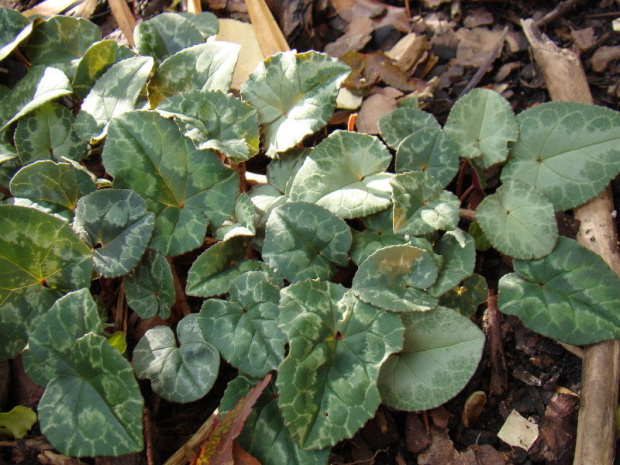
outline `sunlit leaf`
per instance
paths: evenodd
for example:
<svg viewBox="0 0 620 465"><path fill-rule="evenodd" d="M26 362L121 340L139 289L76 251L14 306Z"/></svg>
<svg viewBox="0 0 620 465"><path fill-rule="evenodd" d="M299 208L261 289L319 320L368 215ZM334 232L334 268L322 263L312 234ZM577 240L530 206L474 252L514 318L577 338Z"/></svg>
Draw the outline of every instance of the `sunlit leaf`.
<svg viewBox="0 0 620 465"><path fill-rule="evenodd" d="M580 245L572 239L560 237L554 250L546 257L536 260L514 260L515 272L502 277L499 284L498 306L502 312L518 316L526 327L540 334L571 344L579 345L595 343L605 339L620 339L620 316L617 305L620 300L620 279L599 256Z"/></svg>
<svg viewBox="0 0 620 465"><path fill-rule="evenodd" d="M27 44L26 53L33 65L44 65L60 69L71 79L73 79L79 61L92 43L101 40L101 29L89 20L61 15L55 15L35 26Z"/></svg>
<svg viewBox="0 0 620 465"><path fill-rule="evenodd" d="M378 119L378 127L382 138L388 146L394 149L398 149L399 145L408 137L419 130L430 128L441 129L441 127L433 115L416 108L404 107L392 111L386 115L382 116Z"/></svg>
<svg viewBox="0 0 620 465"><path fill-rule="evenodd" d="M218 374L220 359L219 352L204 339L198 323L198 314L193 313L186 316L179 322L176 332L180 343L178 348L173 330L166 326L158 326L147 331L145 335L141 338L133 352L133 363L136 376L141 379L149 379L155 393L167 400L175 402L191 402L204 396L211 388Z"/></svg>
<svg viewBox="0 0 620 465"><path fill-rule="evenodd" d="M295 282L310 278L330 279L336 273L336 266L345 266L348 262L348 252L351 246L352 236L349 228L345 222L321 206L302 202L290 202L282 205L272 211L268 220L263 248L263 259L271 268L290 282Z"/></svg>
<svg viewBox="0 0 620 465"><path fill-rule="evenodd" d="M238 196L233 217L229 220L225 221L222 225L216 232L215 237L219 240L228 240L236 236L254 236L256 233L254 222L255 211L252 202L246 193L243 193Z"/></svg>
<svg viewBox="0 0 620 465"><path fill-rule="evenodd" d="M444 130L458 148L460 156L467 158L476 158L476 162L485 168L498 163L505 161L508 155L508 143L516 141L519 136L517 122L509 102L495 91L484 89L474 89L454 104L445 125Z"/></svg>
<svg viewBox="0 0 620 465"><path fill-rule="evenodd" d="M392 175L385 172L392 158L388 150L377 138L365 134L342 131L335 131L315 147L305 160L303 165L297 172L291 184L289 196L291 200L314 203L327 209L341 218L350 218L361 217L384 210L390 206L391 187L390 182Z"/></svg>
<svg viewBox="0 0 620 465"><path fill-rule="evenodd" d="M473 273L476 259L475 241L470 235L459 229L452 231L446 232L438 242L435 248L436 252L442 256L444 260L436 282L427 290L432 296L440 296L458 284Z"/></svg>
<svg viewBox="0 0 620 465"><path fill-rule="evenodd" d="M383 403L398 410L415 411L427 410L440 406L458 394L465 386L474 373L481 358L485 340L484 333L467 318L445 307L439 307L429 312L403 314L402 319L406 327L403 351L393 355L382 365L378 383Z"/></svg>
<svg viewBox="0 0 620 465"><path fill-rule="evenodd" d="M203 39L216 35L219 31L219 20L217 16L210 12L201 12L196 14L181 12L177 14L180 14L185 18L191 21L194 26L199 30L203 37Z"/></svg>
<svg viewBox="0 0 620 465"><path fill-rule="evenodd" d="M146 249L154 227L154 213L146 211L146 203L142 197L132 190L111 189L104 189L92 193L80 199L77 204L73 226L74 230L87 232L91 240L94 251L94 269L104 277L115 277L125 274L135 267Z"/></svg>
<svg viewBox="0 0 620 465"><path fill-rule="evenodd" d="M563 211L580 205L599 194L620 171L620 113L607 108L575 102L550 102L522 112L517 117L521 134L518 142L512 147L508 163L502 171L501 180L505 183L510 180L516 180L534 186L552 202L556 211Z"/></svg>
<svg viewBox="0 0 620 465"><path fill-rule="evenodd" d="M186 48L167 58L157 69L154 75L150 80L148 86L148 96L151 107L156 107L165 99L183 92L198 90L204 91L213 90L219 90L225 92L229 90L240 47L238 44L225 42L212 42Z"/></svg>
<svg viewBox="0 0 620 465"><path fill-rule="evenodd" d="M326 124L334 111L339 87L350 71L348 66L324 54L312 51L300 54L291 51L276 54L269 57L260 64L243 85L241 91L242 97L258 110L258 117L263 129L268 157L276 158L277 154L295 146L306 136L315 132Z"/></svg>
<svg viewBox="0 0 620 465"><path fill-rule="evenodd" d="M238 177L236 172L225 167L213 152L197 150L191 141L183 136L175 123L153 112L137 111L122 114L112 120L103 152L103 162L108 172L114 176L114 187L133 189L147 201L148 209L156 214L155 227L150 247L160 251L166 255L177 255L199 247L203 242L209 222L217 227L232 214L238 189Z"/></svg>
<svg viewBox="0 0 620 465"><path fill-rule="evenodd" d="M476 218L485 235L494 247L501 252L515 258L525 259L540 258L550 253L556 244L558 232L552 204L535 187L515 181L510 181L505 183L493 194L485 198L476 210Z"/></svg>
<svg viewBox="0 0 620 465"><path fill-rule="evenodd" d="M353 279L352 292L362 300L368 303L386 310L397 312L427 311L437 306L437 299L427 294L424 290L432 285L436 281L438 274L438 268L431 254L419 248L409 245L396 245L379 249L361 263Z"/></svg>
<svg viewBox="0 0 620 465"><path fill-rule="evenodd" d="M37 420L37 414L30 408L19 405L7 412L0 412L0 436L8 436L17 439L22 439L34 425Z"/></svg>
<svg viewBox="0 0 620 465"><path fill-rule="evenodd" d="M18 47L21 42L30 35L33 25L29 19L16 10L9 8L0 8L0 61L4 60L14 49Z"/></svg>
<svg viewBox="0 0 620 465"><path fill-rule="evenodd" d="M390 208L362 219L364 225L367 229L360 231L352 228L353 240L351 251L351 258L355 264L359 266L366 258L379 249L388 246L405 244L409 241L404 235L398 235L393 233L393 210Z"/></svg>
<svg viewBox="0 0 620 465"><path fill-rule="evenodd" d="M403 327L398 315L362 302L350 294L345 295L346 288L337 284L315 280L297 283L282 290L280 306L280 328L288 337L290 348L287 357L280 366L276 383L279 391L278 402L288 430L300 447L312 450L321 449L351 436L373 416L381 400L376 385L379 369L388 356L402 348Z"/></svg>

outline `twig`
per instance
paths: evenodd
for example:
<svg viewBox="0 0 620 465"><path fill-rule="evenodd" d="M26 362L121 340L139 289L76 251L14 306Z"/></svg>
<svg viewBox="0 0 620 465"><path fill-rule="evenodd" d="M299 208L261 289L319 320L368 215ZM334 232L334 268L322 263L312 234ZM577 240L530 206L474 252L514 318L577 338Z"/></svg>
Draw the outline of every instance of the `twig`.
<svg viewBox="0 0 620 465"><path fill-rule="evenodd" d="M582 369L582 390L579 414L574 465L612 465L614 461L616 440L616 412L620 379L620 341L603 341L585 348ZM592 103L592 98L585 73L577 56L570 51L558 48L546 37L541 34L532 19L522 21L522 27L529 42L533 49L534 57L540 67L552 100L566 100ZM579 243L602 257L616 274L620 275L620 258L617 245L617 234L611 213L614 207L610 188L607 188L603 193L574 210L575 218L580 220Z"/></svg>
<svg viewBox="0 0 620 465"><path fill-rule="evenodd" d="M504 27L499 40L485 61L474 75L470 81L467 85L461 92L458 97L460 98L466 94L475 87L486 73L493 62L501 51L508 31L508 27Z"/></svg>
<svg viewBox="0 0 620 465"><path fill-rule="evenodd" d="M183 465L192 459L196 450L206 439L212 427L216 417L218 416L218 410L216 410L203 424L190 439L167 460L164 465Z"/></svg>
<svg viewBox="0 0 620 465"><path fill-rule="evenodd" d="M571 9L577 6L582 3L585 3L585 0L566 0L557 5L552 11L548 13L536 22L536 27L541 27L553 21L559 17L563 15Z"/></svg>
<svg viewBox="0 0 620 465"><path fill-rule="evenodd" d="M133 34L136 22L129 8L124 0L109 0L109 4L113 15L124 35L130 47L135 45Z"/></svg>
<svg viewBox="0 0 620 465"><path fill-rule="evenodd" d="M475 212L472 210L460 208L459 210L459 214L460 218L462 218L475 223L476 219Z"/></svg>

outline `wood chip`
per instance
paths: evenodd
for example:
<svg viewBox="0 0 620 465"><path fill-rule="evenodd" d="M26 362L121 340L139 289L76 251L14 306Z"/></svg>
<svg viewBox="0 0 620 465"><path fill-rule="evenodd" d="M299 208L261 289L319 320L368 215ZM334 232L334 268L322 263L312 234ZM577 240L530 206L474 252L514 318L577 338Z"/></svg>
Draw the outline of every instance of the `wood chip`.
<svg viewBox="0 0 620 465"><path fill-rule="evenodd" d="M538 425L532 423L520 415L516 410L512 410L512 411L500 430L497 436L503 441L509 445L521 448L525 450L529 450L539 436L539 429Z"/></svg>
<svg viewBox="0 0 620 465"><path fill-rule="evenodd" d="M502 31L494 31L483 28L475 28L473 29L461 28L456 33L460 40L457 48L456 57L456 63L462 66L479 67L483 65L496 46L498 41L502 35Z"/></svg>
<svg viewBox="0 0 620 465"><path fill-rule="evenodd" d="M612 61L620 59L620 46L602 46L596 50L592 57L591 63L593 71L598 72L604 72Z"/></svg>
<svg viewBox="0 0 620 465"><path fill-rule="evenodd" d="M594 28L590 27L584 29L576 30L572 30L571 33L574 43L577 48L582 51L586 51L593 47L596 43L595 34Z"/></svg>

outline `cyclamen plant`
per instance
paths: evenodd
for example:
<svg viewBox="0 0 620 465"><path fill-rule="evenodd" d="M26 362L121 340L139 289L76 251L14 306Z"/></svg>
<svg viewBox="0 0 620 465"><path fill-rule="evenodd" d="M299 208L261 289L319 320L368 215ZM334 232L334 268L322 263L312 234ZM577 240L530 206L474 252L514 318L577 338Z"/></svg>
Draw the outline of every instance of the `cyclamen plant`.
<svg viewBox="0 0 620 465"><path fill-rule="evenodd" d="M620 172L620 115L606 108L575 103L546 103L515 115L506 99L491 90L475 89L454 104L444 128L412 98L379 120L380 137L338 129L312 147L299 148L306 137L325 127L334 110L338 91L351 69L325 54L285 52L267 58L251 75L236 98L229 90L240 46L211 40L218 23L212 14L187 15L166 13L137 25L135 50L101 38L100 28L86 20L58 16L35 23L10 9L0 9L0 60L19 50L32 66L12 89L0 88L0 181L5 197L0 206L0 356L5 360L21 354L27 374L46 390L37 408L41 431L62 454L73 456L121 455L142 450L142 396L136 379L149 379L154 393L172 402L191 402L207 395L218 376L220 356L240 372L226 390L219 410L226 412L269 372L274 376L248 417L239 443L262 463L325 464L332 445L355 434L382 404L411 412L438 407L457 394L473 375L482 355L485 334L469 319L487 298L487 280L474 272L477 249L484 244L513 259L514 270L499 280L498 302L501 312L518 316L528 329L574 345L620 337L620 280L600 258L571 239L559 237L554 213L572 209L594 197ZM169 319L175 302L192 296L204 299L201 309L182 318L177 325L152 327L126 355L104 330L110 320L91 282L116 277L128 306L141 318ZM484 169L501 165L501 185L478 205L473 224L460 219L460 199L448 189L467 164L485 186ZM249 189L244 177L245 162L259 153L267 155L266 182ZM175 257L193 252L185 289L179 286ZM107 176L86 169L99 154Z"/></svg>

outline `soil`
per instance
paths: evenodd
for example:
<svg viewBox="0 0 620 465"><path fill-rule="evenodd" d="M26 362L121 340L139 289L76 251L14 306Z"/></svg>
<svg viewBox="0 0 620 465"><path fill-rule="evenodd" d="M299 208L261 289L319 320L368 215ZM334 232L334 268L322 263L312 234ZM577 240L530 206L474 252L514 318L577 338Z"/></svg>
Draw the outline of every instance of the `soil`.
<svg viewBox="0 0 620 465"><path fill-rule="evenodd" d="M436 464L570 464L573 458L580 389L581 359L556 342L526 330L517 319L499 314L492 305L483 305L472 318L488 335L483 359L476 374L458 396L439 408L426 412L400 412L381 407L374 418L350 440L344 441L333 447L330 464ZM427 36L430 46L427 57L438 57L435 64L422 60L421 65L408 76L428 82L436 76L439 82L421 101L425 110L433 113L443 124L453 103L470 82L479 68L462 57L453 36L441 32L435 25L444 22L453 33L465 25L499 32L506 26L517 43L514 49L505 46L476 86L496 89L508 99L516 112L550 100L541 75L526 46L517 44L521 39L519 18L542 18L557 6L557 1L463 2L460 18L452 17L451 4L437 1L411 2L412 29ZM544 25L543 30L558 46L571 49L580 54L596 104L620 110L620 59L606 61L600 56L605 47L620 47L620 33L612 31L612 20L620 18L620 3L609 0L580 2ZM144 453L120 458L83 459L82 463L111 464L163 463L190 438L217 407L226 385L237 374L232 367L224 365L216 386L204 399L188 404L169 403L155 396L147 382L140 384L146 401L145 416L147 449ZM286 0L281 2L272 1L271 6L291 45L299 51L311 49L323 50L344 34L349 23L344 17L345 4L371 4L380 13L394 6L404 8L406 1L380 2L373 0L329 1ZM0 463L79 463L62 457L53 462L51 453L44 457L41 452L52 449L38 431L33 431L25 440L0 446ZM34 405L42 391L28 381L17 359L0 365L0 378L11 381L3 384L9 390L2 400L6 405ZM498 438L498 433L513 410L540 429L539 438L529 450L510 446ZM373 30L366 45L355 51L366 54L389 50L406 33L390 23ZM479 254L476 271L487 278L491 289L496 289L499 278L511 268L497 252ZM243 1L203 0L203 10L212 11L219 16L248 19ZM106 2L100 3L92 18L107 34L117 29ZM146 18L170 7L169 1L137 2L135 10L139 17ZM118 280L101 280L96 284L103 301L112 302L118 289ZM182 283L189 263L198 255L198 251L176 259ZM0 5L24 10L39 2L1 0ZM259 172L264 170L267 160L256 156L247 168ZM346 113L337 116L327 130L345 127ZM147 329L132 319L134 342ZM388 85L381 81L366 91L366 95L377 94ZM564 234L574 234L574 228L568 215ZM189 299L193 310L198 311L202 301ZM620 194L620 181L614 187L616 205ZM483 44L473 42L474 51Z"/></svg>

